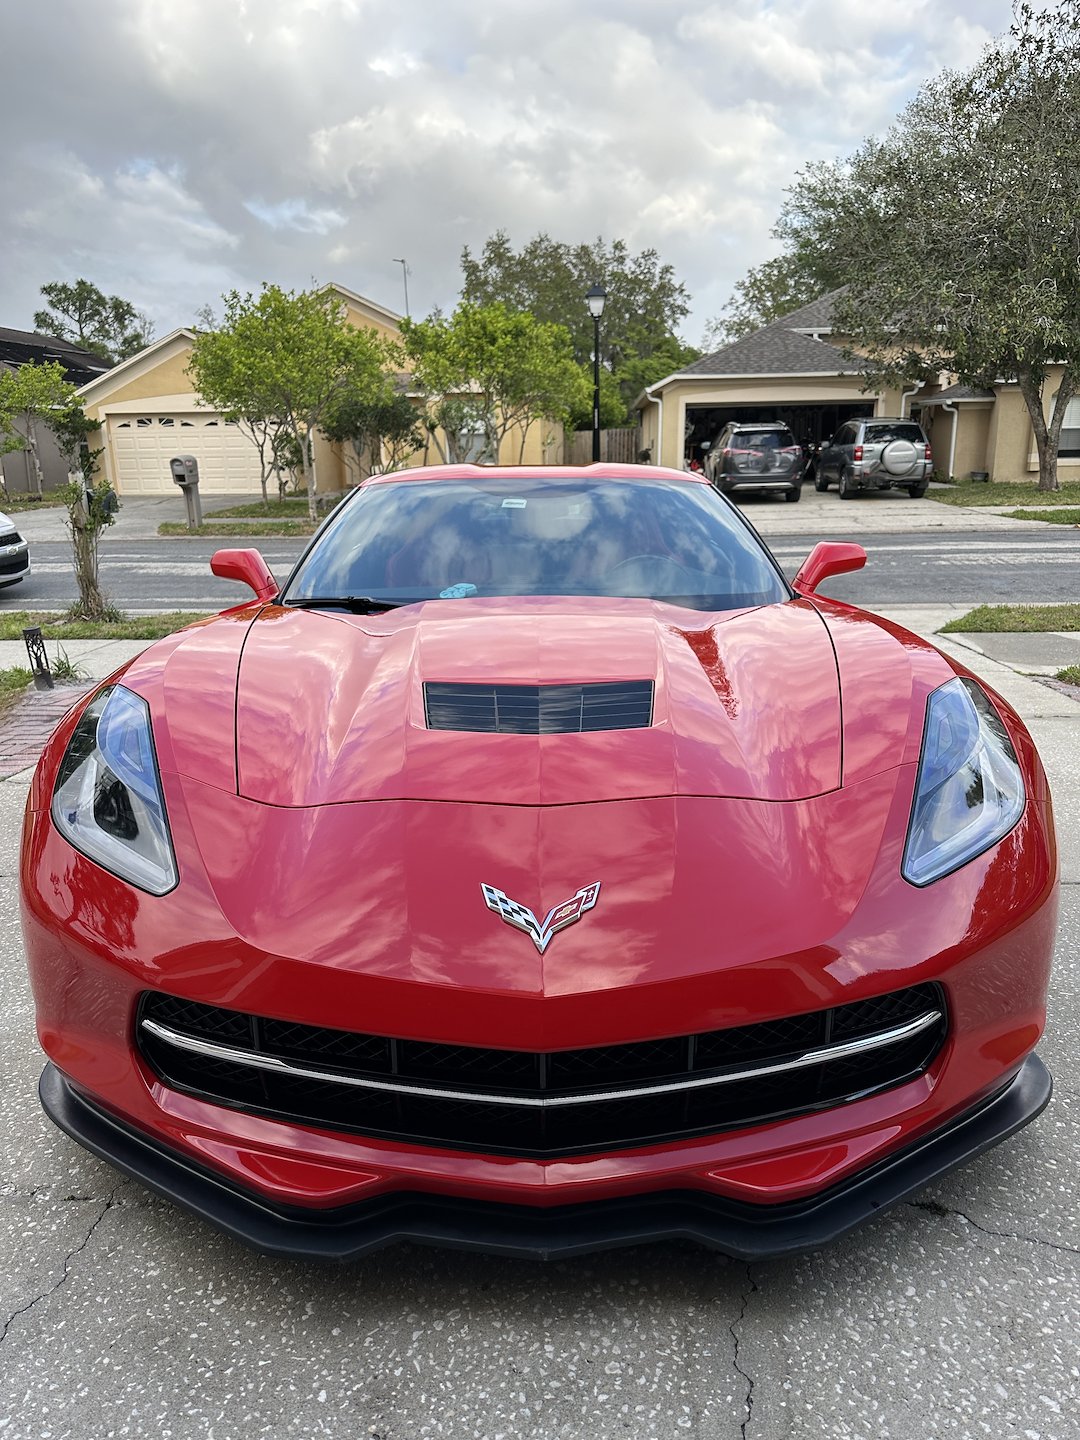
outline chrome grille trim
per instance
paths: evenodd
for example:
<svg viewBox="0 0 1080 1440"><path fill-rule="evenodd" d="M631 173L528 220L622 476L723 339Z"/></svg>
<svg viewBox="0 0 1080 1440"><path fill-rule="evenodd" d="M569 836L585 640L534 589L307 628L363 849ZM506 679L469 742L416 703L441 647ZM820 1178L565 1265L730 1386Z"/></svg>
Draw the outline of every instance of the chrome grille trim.
<svg viewBox="0 0 1080 1440"><path fill-rule="evenodd" d="M244 1066L347 1087L435 1099L544 1110L601 1102L631 1099L709 1088L811 1067L854 1056L902 1042L943 1021L941 1010L931 1010L904 1024L847 1042L816 1048L780 1062L659 1084L553 1096L521 1096L485 1093L481 1091L440 1088L349 1075L186 1035L147 1016L141 1020L141 1028L156 1038L189 1053Z"/></svg>

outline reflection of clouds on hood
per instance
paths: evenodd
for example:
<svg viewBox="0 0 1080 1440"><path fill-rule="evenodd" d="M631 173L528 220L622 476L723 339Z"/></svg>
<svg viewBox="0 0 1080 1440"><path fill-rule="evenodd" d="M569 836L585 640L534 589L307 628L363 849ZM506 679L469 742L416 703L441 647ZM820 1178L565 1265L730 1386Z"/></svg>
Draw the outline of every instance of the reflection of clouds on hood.
<svg viewBox="0 0 1080 1440"><path fill-rule="evenodd" d="M882 130L921 81L942 65L965 66L1009 19L1008 0L930 0L868 8L862 0L698 0L667 7L635 0L523 0L511 7L479 7L462 0L232 0L119 0L107 10L59 0L50 6L24 7L5 35L5 102L9 116L34 116L5 148L0 169L8 202L0 283L3 323L28 327L41 282L82 274L149 311L163 334L228 287L255 288L263 278L294 286L331 278L400 309L400 273L391 256L407 257L414 313L454 303L462 244L476 249L501 226L518 246L541 229L564 241L621 236L636 250L655 244L694 296L686 337L694 341L746 268L775 250L767 235L787 183L799 164L845 153L866 133ZM43 103L41 56L48 55L47 103ZM84 101L87 73L94 75L94 103Z"/></svg>

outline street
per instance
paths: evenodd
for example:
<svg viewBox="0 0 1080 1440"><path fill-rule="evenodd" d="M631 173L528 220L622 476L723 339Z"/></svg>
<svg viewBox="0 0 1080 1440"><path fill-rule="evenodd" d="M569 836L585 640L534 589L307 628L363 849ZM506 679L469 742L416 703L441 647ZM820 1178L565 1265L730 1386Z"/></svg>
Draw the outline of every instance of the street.
<svg viewBox="0 0 1080 1440"><path fill-rule="evenodd" d="M848 519L851 508L826 495L831 504L807 515L807 525L799 529L791 506L742 506L790 578L817 540L855 540L869 551L865 570L828 581L821 592L870 607L923 603L928 597L942 603L1074 601L1080 591L1080 529L999 522L1001 528L976 530L960 524L963 512L925 505L944 517L940 527L911 534L897 529L856 529ZM101 544L101 578L106 591L121 610L213 610L241 602L243 596L237 584L211 576L208 560L218 547L244 545L243 538L124 538L120 525L115 536L107 533ZM31 542L32 575L28 580L0 591L0 609L63 610L75 596L69 545L64 539L34 541L28 524L23 523ZM284 579L307 543L302 539L253 537L248 543L260 549L279 581ZM873 523L872 500L861 505L860 521Z"/></svg>

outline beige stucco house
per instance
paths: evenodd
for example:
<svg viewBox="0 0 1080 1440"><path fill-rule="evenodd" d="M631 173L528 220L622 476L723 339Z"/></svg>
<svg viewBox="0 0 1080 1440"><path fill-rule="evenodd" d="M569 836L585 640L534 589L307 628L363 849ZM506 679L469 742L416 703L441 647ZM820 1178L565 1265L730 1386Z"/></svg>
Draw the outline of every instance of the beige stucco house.
<svg viewBox="0 0 1080 1440"><path fill-rule="evenodd" d="M177 454L193 454L199 463L201 490L205 493L254 493L261 487L258 450L236 422L229 422L199 399L187 369L196 333L181 327L82 387L79 392L87 416L102 423L97 445L102 448L101 473L119 494L176 494L168 461ZM359 478L350 447L337 446L318 433L313 447L316 488L324 492L339 492ZM368 327L391 339L398 334L401 316L339 284L327 287L342 301L348 323ZM550 427L534 424L525 436L524 463L545 463L551 453ZM522 453L522 435L512 432L505 439L500 460L515 464ZM433 443L411 455L408 464L438 463L439 455Z"/></svg>
<svg viewBox="0 0 1080 1440"><path fill-rule="evenodd" d="M1039 470L1034 435L1018 386L1004 382L985 390L950 383L944 375L938 385L869 386L859 361L846 348L847 337L835 333L832 324L833 295L826 295L646 388L638 400L644 446L656 462L681 468L732 419L786 422L803 445L828 439L844 421L862 415L920 418L930 438L937 472L960 479L984 471L997 480L1025 480ZM1071 402L1062 434L1059 468L1063 480L1080 474L1080 397ZM1048 376L1043 400L1049 415L1059 381L1057 372Z"/></svg>

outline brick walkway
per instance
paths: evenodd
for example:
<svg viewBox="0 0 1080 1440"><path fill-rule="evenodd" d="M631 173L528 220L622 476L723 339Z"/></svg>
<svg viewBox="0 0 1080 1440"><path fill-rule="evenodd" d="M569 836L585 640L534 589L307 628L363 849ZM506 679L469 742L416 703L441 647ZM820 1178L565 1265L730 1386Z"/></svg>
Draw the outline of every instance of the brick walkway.
<svg viewBox="0 0 1080 1440"><path fill-rule="evenodd" d="M89 684L59 685L52 691L28 690L0 722L0 779L5 779L35 764L46 741L65 712L99 682Z"/></svg>

